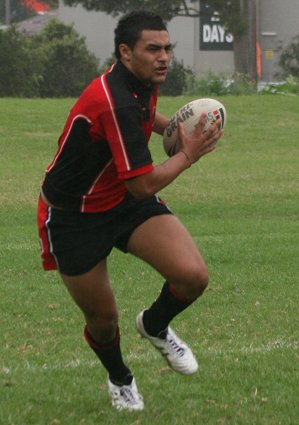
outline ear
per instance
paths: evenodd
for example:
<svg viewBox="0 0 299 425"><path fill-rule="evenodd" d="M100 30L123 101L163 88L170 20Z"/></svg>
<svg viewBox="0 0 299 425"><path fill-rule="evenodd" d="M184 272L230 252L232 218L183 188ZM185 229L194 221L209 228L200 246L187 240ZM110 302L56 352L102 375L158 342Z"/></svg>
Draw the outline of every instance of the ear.
<svg viewBox="0 0 299 425"><path fill-rule="evenodd" d="M121 58L122 59L126 61L130 61L131 57L131 52L132 52L129 46L123 43L119 45L119 50Z"/></svg>

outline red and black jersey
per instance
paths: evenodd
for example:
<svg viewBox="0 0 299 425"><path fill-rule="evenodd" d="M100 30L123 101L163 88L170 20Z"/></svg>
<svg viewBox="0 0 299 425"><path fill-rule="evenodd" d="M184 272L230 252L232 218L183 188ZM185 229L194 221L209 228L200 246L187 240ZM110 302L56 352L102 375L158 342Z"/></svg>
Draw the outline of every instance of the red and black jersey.
<svg viewBox="0 0 299 425"><path fill-rule="evenodd" d="M97 212L109 210L123 200L127 192L124 180L150 172L153 168L152 160L148 145L154 121L158 90L157 86L148 87L141 83L121 62L117 62L102 75L91 83L82 94L70 112L62 134L59 139L57 152L52 162L47 168L42 190L49 202L57 207L85 212Z"/></svg>

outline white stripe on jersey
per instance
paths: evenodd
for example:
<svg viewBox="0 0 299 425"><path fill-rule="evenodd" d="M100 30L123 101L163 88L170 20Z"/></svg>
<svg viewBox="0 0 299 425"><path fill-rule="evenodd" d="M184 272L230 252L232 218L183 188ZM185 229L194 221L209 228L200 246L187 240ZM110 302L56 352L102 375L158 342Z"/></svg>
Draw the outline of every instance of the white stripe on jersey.
<svg viewBox="0 0 299 425"><path fill-rule="evenodd" d="M118 135L119 140L123 154L125 162L127 169L127 171L130 171L131 169L130 163L128 158L123 139L118 123L113 106L113 102L109 94L109 88L106 86L105 75L104 73L101 78L101 81L108 101L110 109L113 119ZM113 68L113 66L110 71L110 73Z"/></svg>
<svg viewBox="0 0 299 425"><path fill-rule="evenodd" d="M85 210L85 203L86 197L92 193L94 189L94 188L102 175L103 175L107 168L109 167L113 160L111 159L106 165L102 171L101 169L101 171L94 181L87 193L86 195L83 195L80 210L80 212L84 212Z"/></svg>
<svg viewBox="0 0 299 425"><path fill-rule="evenodd" d="M83 115L79 114L74 117L67 133L59 148L59 149L53 161L50 165L47 170L49 172L55 166L56 162L59 157L62 150L63 150L64 144L65 144L72 129L74 123L78 118L82 118L86 120L90 125L92 122L89 118Z"/></svg>

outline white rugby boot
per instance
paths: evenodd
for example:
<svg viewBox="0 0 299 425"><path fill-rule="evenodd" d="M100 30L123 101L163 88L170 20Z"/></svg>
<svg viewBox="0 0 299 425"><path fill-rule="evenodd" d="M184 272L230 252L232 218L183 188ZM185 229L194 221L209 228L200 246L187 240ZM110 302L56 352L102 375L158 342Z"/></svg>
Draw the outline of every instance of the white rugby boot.
<svg viewBox="0 0 299 425"><path fill-rule="evenodd" d="M134 377L130 385L124 385L120 386L112 383L108 377L108 389L111 399L112 405L118 410L136 411L140 411L144 409L144 404L142 395L139 393Z"/></svg>
<svg viewBox="0 0 299 425"><path fill-rule="evenodd" d="M186 375L190 375L195 373L198 369L198 364L191 350L186 343L181 340L169 326L167 329L167 333L165 338L154 337L148 334L145 329L143 323L143 316L144 310L136 317L136 325L137 329L141 336L147 338L153 345L165 358L172 369L182 374Z"/></svg>

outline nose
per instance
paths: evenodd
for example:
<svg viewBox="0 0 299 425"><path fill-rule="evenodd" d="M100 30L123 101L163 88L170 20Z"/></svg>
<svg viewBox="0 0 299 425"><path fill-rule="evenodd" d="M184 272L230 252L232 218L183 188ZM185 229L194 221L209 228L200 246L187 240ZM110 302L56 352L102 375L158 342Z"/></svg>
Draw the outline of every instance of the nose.
<svg viewBox="0 0 299 425"><path fill-rule="evenodd" d="M167 49L163 48L165 49L161 49L160 52L159 61L164 62L169 62L171 57L171 52Z"/></svg>

